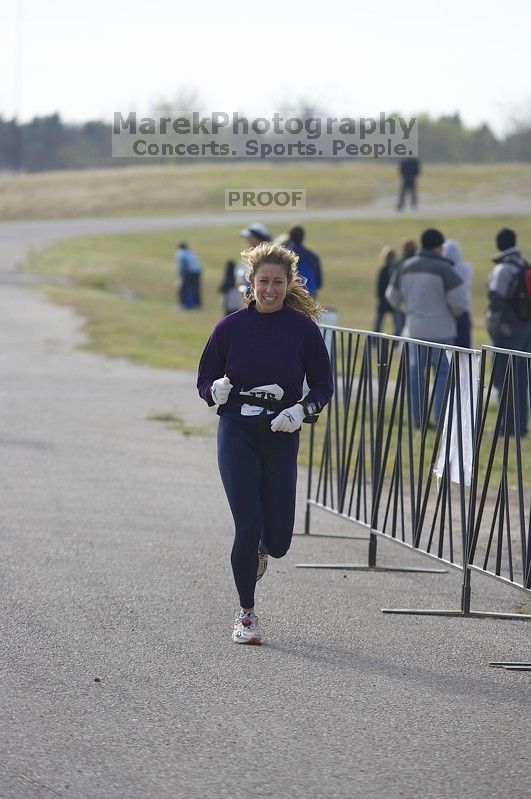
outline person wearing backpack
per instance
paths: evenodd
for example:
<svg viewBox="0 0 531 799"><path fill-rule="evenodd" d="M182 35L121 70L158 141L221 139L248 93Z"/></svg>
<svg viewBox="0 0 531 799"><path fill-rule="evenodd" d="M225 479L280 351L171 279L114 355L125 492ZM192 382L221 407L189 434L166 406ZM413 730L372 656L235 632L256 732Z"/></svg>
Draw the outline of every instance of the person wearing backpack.
<svg viewBox="0 0 531 799"><path fill-rule="evenodd" d="M516 245L517 241L516 233L512 229L504 228L496 236L496 246L500 254L493 259L496 265L489 278L488 285L488 306L486 314L486 325L494 347L531 353L531 265L524 259ZM529 360L522 357L516 359L515 381L520 420L520 436L526 436L528 431L529 391L527 371ZM501 398L508 363L507 356L497 355L494 362L493 382ZM510 435L514 435L514 415L511 410L507 419L507 430Z"/></svg>

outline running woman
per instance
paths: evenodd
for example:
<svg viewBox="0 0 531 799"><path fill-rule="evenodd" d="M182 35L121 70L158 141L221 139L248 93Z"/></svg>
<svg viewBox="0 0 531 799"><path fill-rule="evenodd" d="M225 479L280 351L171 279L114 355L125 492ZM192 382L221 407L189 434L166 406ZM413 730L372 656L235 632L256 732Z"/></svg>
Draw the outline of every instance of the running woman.
<svg viewBox="0 0 531 799"><path fill-rule="evenodd" d="M260 644L262 639L255 608L255 586L266 570L268 555L281 559L287 552L291 543L294 523L299 432L305 418L313 418L329 401L333 391L331 368L327 350L316 322L322 309L303 286L297 272L297 255L284 247L267 242L242 253L250 288L248 306L217 322L200 360L197 385L200 396L211 406L217 405L219 420L217 444L219 471L235 523L235 536L231 557L232 568L241 608L235 619L232 640L244 644ZM303 397L303 385L305 377L310 391Z"/></svg>

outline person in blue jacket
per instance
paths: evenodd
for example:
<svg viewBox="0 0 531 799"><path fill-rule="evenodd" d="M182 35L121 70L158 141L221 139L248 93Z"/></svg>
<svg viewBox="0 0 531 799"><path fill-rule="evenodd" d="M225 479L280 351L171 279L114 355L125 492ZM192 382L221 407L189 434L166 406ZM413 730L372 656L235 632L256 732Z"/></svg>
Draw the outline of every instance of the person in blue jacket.
<svg viewBox="0 0 531 799"><path fill-rule="evenodd" d="M295 252L299 258L298 265L298 272L300 276L306 280L305 286L310 294L315 298L323 285L322 268L319 256L314 252L305 247L302 243L305 236L305 232L303 228L299 226L295 226L289 232L289 240L286 246Z"/></svg>
<svg viewBox="0 0 531 799"><path fill-rule="evenodd" d="M261 634L255 609L255 585L266 570L268 555L279 559L286 554L291 544L294 523L299 431L305 418L313 418L328 402L333 392L332 376L328 352L316 321L323 310L304 287L298 275L296 254L284 247L267 242L242 253L250 286L248 305L217 323L205 347L199 365L197 385L200 396L211 406L218 405L218 463L221 477L235 524L235 536L231 556L232 569L241 607L234 622L232 641L245 644L261 644ZM303 397L303 387L305 376L310 391Z"/></svg>
<svg viewBox="0 0 531 799"><path fill-rule="evenodd" d="M201 307L201 265L198 257L195 252L189 249L186 243L183 242L179 244L175 254L175 264L177 279L177 303L181 308L189 310Z"/></svg>

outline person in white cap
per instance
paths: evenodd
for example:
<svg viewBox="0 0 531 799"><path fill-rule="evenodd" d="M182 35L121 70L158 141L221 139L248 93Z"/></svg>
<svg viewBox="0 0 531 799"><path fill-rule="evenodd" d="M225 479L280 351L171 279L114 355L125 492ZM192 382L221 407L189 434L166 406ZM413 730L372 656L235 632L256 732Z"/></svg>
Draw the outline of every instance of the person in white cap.
<svg viewBox="0 0 531 799"><path fill-rule="evenodd" d="M267 228L264 224L257 222L250 225L240 231L240 236L248 240L248 249L251 250L262 243L271 241L271 236ZM247 266L241 259L236 266L235 275L235 284L241 295L241 307L244 307L244 299L250 287L246 277L246 272Z"/></svg>
<svg viewBox="0 0 531 799"><path fill-rule="evenodd" d="M257 222L259 223L254 223L245 228L240 231L240 236L248 240L248 248L252 249L261 243L271 241L271 236L267 228L264 224Z"/></svg>

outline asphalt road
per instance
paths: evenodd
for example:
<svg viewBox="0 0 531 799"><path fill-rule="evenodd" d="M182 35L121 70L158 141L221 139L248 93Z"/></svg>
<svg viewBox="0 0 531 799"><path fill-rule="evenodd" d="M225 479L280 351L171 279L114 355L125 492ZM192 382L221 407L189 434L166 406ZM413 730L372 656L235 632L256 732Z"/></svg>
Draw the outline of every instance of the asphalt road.
<svg viewBox="0 0 531 799"><path fill-rule="evenodd" d="M231 520L219 482L215 456L215 416L196 398L193 375L137 366L80 351L80 321L67 309L54 306L32 289L18 285L13 263L29 248L66 235L124 229L123 220L4 224L0 226L0 515L2 555L0 562L0 798L24 797L242 799L250 796L294 799L406 797L508 799L530 795L529 674L490 669L490 660L530 660L530 627L528 622L382 615L381 607L456 607L459 602L459 572L442 575L300 570L297 562L366 560L365 541L297 536L288 557L272 563L258 590L258 609L266 637L265 646L248 648L230 642L232 615L237 605L230 572ZM515 610L523 595L478 576L473 599L476 608ZM147 417L168 411L205 430L203 436L185 436ZM381 563L423 565L422 559L384 540L378 547ZM360 535L360 530L325 514L315 517L315 532ZM297 532L302 532L303 504L299 502Z"/></svg>

